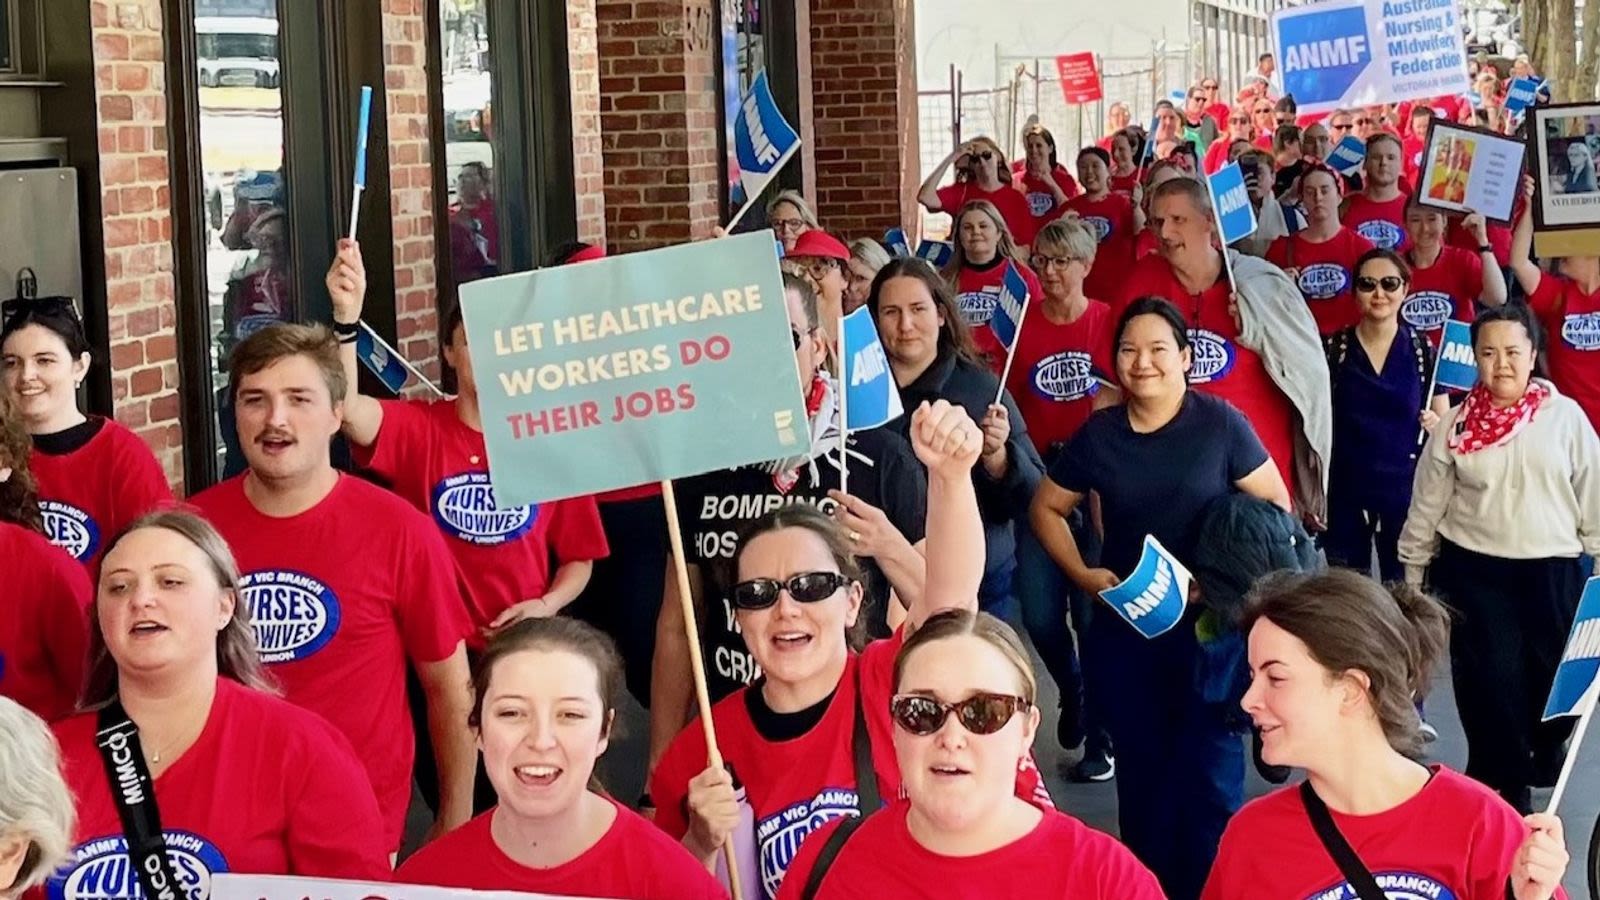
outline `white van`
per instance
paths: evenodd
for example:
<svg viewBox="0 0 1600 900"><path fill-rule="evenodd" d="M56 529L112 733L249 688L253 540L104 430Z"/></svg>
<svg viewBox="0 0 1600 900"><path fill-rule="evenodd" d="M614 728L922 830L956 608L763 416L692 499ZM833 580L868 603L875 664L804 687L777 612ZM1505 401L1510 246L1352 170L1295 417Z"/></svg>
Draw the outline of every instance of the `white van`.
<svg viewBox="0 0 1600 900"><path fill-rule="evenodd" d="M201 87L249 87L275 89L280 87L278 34L279 24L277 19L258 17L222 16L202 16L195 19L199 65L199 82Z"/></svg>

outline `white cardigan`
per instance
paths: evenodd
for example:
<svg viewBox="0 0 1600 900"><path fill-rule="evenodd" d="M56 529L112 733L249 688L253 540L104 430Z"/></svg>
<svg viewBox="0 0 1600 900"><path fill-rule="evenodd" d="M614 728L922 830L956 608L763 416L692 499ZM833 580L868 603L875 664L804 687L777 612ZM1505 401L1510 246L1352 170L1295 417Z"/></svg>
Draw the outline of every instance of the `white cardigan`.
<svg viewBox="0 0 1600 900"><path fill-rule="evenodd" d="M1463 407L1452 407L1434 428L1417 466L1409 515L1397 542L1408 582L1421 583L1423 571L1437 555L1440 536L1476 553L1507 559L1571 558L1583 553L1600 557L1600 439L1578 404L1541 379L1551 393L1530 422L1508 444L1462 455L1449 450L1447 439Z"/></svg>

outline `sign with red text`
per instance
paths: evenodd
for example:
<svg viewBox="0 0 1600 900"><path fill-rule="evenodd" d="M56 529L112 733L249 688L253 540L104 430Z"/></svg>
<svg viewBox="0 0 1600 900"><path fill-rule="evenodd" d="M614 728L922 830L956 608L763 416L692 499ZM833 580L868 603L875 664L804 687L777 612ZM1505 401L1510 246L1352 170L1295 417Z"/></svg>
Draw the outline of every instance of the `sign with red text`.
<svg viewBox="0 0 1600 900"><path fill-rule="evenodd" d="M783 289L770 230L472 282L459 288L496 506L501 509L678 478L735 466L802 455L808 448L809 434Z"/></svg>
<svg viewBox="0 0 1600 900"><path fill-rule="evenodd" d="M1103 100L1103 92L1095 56L1092 51L1056 56L1056 64L1065 102L1069 104L1082 104Z"/></svg>
<svg viewBox="0 0 1600 900"><path fill-rule="evenodd" d="M464 889L291 876L242 875L218 873L212 876L209 900L609 900L595 897L584 898L504 891L480 891Z"/></svg>

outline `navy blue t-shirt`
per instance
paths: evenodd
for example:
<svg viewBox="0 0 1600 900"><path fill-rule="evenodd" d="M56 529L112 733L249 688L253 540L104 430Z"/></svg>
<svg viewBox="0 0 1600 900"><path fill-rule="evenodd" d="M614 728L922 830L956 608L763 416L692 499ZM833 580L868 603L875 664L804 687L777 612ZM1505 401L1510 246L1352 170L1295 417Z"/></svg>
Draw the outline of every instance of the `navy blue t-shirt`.
<svg viewBox="0 0 1600 900"><path fill-rule="evenodd" d="M1236 408L1218 397L1190 391L1174 419L1153 433L1137 433L1130 425L1126 406L1107 407L1092 414L1049 470L1049 477L1062 487L1081 495L1096 490L1101 498L1105 532L1102 565L1122 578L1134 571L1146 534L1152 535L1181 560L1192 558L1195 525L1209 502L1234 490L1234 483L1270 460L1248 420Z"/></svg>
<svg viewBox="0 0 1600 900"><path fill-rule="evenodd" d="M1396 501L1403 507L1410 497L1420 443L1419 416L1423 408L1423 392L1434 368L1431 347L1402 323L1379 372L1374 369L1353 328L1330 337L1331 392L1334 427L1329 491L1361 504Z"/></svg>

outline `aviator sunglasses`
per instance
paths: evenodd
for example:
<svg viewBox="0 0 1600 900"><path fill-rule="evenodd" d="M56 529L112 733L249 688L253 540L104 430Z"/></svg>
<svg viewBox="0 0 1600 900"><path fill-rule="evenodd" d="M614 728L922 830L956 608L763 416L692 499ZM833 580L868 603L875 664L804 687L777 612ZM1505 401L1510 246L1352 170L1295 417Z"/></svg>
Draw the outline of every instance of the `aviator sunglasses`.
<svg viewBox="0 0 1600 900"><path fill-rule="evenodd" d="M1356 290L1362 293L1374 293L1381 286L1385 292L1392 293L1399 291L1405 283L1403 279L1398 276L1391 275L1375 279L1369 276L1358 276L1354 282Z"/></svg>
<svg viewBox="0 0 1600 900"><path fill-rule="evenodd" d="M731 600L735 608L747 610L759 610L774 606L781 590L786 590L794 600L800 603L814 603L830 597L840 588L852 583L852 579L837 572L818 571L798 573L783 581L769 578L757 578L737 583L733 588Z"/></svg>
<svg viewBox="0 0 1600 900"><path fill-rule="evenodd" d="M1004 728L1014 715L1031 707L1031 702L1018 696L981 692L956 703L946 703L924 695L902 694L892 698L890 708L892 718L902 728L913 735L922 736L932 735L941 729L952 712L965 730L975 735L990 735Z"/></svg>

